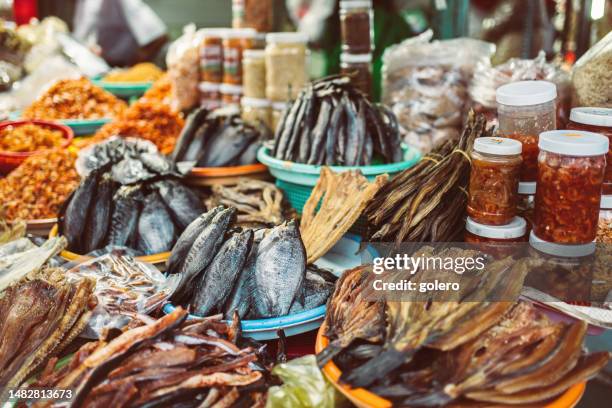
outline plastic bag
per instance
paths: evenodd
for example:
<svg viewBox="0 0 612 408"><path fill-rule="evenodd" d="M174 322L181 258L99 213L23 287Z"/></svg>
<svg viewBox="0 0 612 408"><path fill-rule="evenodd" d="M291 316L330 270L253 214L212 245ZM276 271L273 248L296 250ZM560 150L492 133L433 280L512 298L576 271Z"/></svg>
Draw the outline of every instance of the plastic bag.
<svg viewBox="0 0 612 408"><path fill-rule="evenodd" d="M389 106L397 116L405 142L423 152L428 152L439 141L458 136L461 130L466 111L469 104L468 87L475 65L479 61L489 59L496 48L493 44L466 38L438 41L431 41L433 34L429 29L424 33L387 49L383 56L383 102Z"/></svg>
<svg viewBox="0 0 612 408"><path fill-rule="evenodd" d="M186 110L193 107L198 103L199 97L198 85L199 77L199 45L201 41L202 31L195 31L195 25L192 24L185 26L183 35L176 40L170 45L166 58L169 79L172 84L173 108L177 110Z"/></svg>
<svg viewBox="0 0 612 408"><path fill-rule="evenodd" d="M271 387L268 392L266 408L307 408L311 407L324 408L333 408L339 405L337 399L338 396L333 386L324 377L317 365L315 355L308 355L283 364L276 365L271 372L283 380L283 385Z"/></svg>
<svg viewBox="0 0 612 408"><path fill-rule="evenodd" d="M577 106L612 108L612 70L612 31L611 31L583 55L576 63L573 69L572 79L574 94L574 105Z"/></svg>
<svg viewBox="0 0 612 408"><path fill-rule="evenodd" d="M120 329L126 326L137 314L147 314L160 307L174 291L178 282L178 275L173 275L167 278L153 265L135 261L132 257L119 256L114 252L89 261L76 265L65 273L69 281L78 280L86 276L96 279L96 286L94 292L97 298L97 304L82 336L89 338L99 338L103 330L113 328Z"/></svg>

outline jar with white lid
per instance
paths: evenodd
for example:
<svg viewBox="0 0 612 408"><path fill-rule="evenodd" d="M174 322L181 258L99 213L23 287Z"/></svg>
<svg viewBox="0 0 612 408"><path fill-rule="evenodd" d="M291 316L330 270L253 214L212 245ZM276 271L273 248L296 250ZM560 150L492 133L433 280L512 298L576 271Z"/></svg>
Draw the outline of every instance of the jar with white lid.
<svg viewBox="0 0 612 408"><path fill-rule="evenodd" d="M525 219L527 223L527 234L533 229L534 216L535 204L536 182L519 182L518 193L518 206L517 211L518 215Z"/></svg>
<svg viewBox="0 0 612 408"><path fill-rule="evenodd" d="M266 95L265 55L265 51L251 49L243 51L243 59L242 63L243 69L243 88L244 96L251 98L265 99Z"/></svg>
<svg viewBox="0 0 612 408"><path fill-rule="evenodd" d="M545 81L519 81L500 86L496 91L496 99L498 106L499 136L515 139L522 143L523 167L521 173L521 181L535 181L537 176L538 138L540 133L556 129L556 116L555 103L557 95L557 89L555 84Z"/></svg>
<svg viewBox="0 0 612 408"><path fill-rule="evenodd" d="M598 226L597 235L596 241L602 243L608 244L612 244L612 195L604 195L601 199Z"/></svg>
<svg viewBox="0 0 612 408"><path fill-rule="evenodd" d="M221 84L212 82L200 82L198 86L200 94L200 106L207 109L212 110L219 108L221 105Z"/></svg>
<svg viewBox="0 0 612 408"><path fill-rule="evenodd" d="M563 244L585 244L593 241L596 237L599 208L609 142L607 138L596 133L569 130L543 132L539 137L538 176L535 206L535 219L534 230L538 238L548 242Z"/></svg>
<svg viewBox="0 0 612 408"><path fill-rule="evenodd" d="M603 194L612 194L612 108L577 107L572 109L570 115L570 121L568 125L568 129L586 131L597 133L607 137L610 144L607 159L606 175L604 179Z"/></svg>
<svg viewBox="0 0 612 408"><path fill-rule="evenodd" d="M227 84L238 85L242 85L242 63L243 51L253 47L253 43L257 33L253 28L236 28L234 29L226 29L223 33L223 82Z"/></svg>
<svg viewBox="0 0 612 408"><path fill-rule="evenodd" d="M271 125L270 129L274 135L278 126L287 108L288 104L285 102L273 102L271 105Z"/></svg>
<svg viewBox="0 0 612 408"><path fill-rule="evenodd" d="M304 33L288 32L281 32L279 33L268 33L266 37L265 59L266 79L266 98L272 101L284 101L295 99L307 81L306 69L307 47L308 38Z"/></svg>
<svg viewBox="0 0 612 408"><path fill-rule="evenodd" d="M246 96L241 98L242 117L245 121L254 124L262 123L269 128L271 127L270 106L271 106L270 101L263 99L251 98Z"/></svg>
<svg viewBox="0 0 612 408"><path fill-rule="evenodd" d="M199 49L200 65L200 80L203 82L222 82L223 76L223 34L226 29L220 28L207 28L202 30L202 38Z"/></svg>
<svg viewBox="0 0 612 408"><path fill-rule="evenodd" d="M351 77L351 83L368 97L371 95L372 81L372 53L362 54L351 54L342 52L340 56L340 62L341 74L346 75Z"/></svg>
<svg viewBox="0 0 612 408"><path fill-rule="evenodd" d="M237 85L225 84L226 83L220 85L220 90L222 102L222 106L236 105L236 106L240 107L240 104L242 96L242 90L243 90L242 86Z"/></svg>
<svg viewBox="0 0 612 408"><path fill-rule="evenodd" d="M526 220L521 217L515 217L506 225L495 226L483 224L474 221L471 217L467 217L466 224L465 242L472 243L482 243L525 242L527 239L527 225Z"/></svg>
<svg viewBox="0 0 612 408"><path fill-rule="evenodd" d="M364 54L372 51L373 25L373 9L371 0L341 0L339 6L340 24L342 47L342 51L354 54Z"/></svg>
<svg viewBox="0 0 612 408"><path fill-rule="evenodd" d="M491 225L506 225L517 215L518 193L518 186L522 160L521 155L521 143L513 139L489 137L482 137L475 140L473 150L471 154L471 168L468 197L468 205L467 210L470 217L476 222Z"/></svg>

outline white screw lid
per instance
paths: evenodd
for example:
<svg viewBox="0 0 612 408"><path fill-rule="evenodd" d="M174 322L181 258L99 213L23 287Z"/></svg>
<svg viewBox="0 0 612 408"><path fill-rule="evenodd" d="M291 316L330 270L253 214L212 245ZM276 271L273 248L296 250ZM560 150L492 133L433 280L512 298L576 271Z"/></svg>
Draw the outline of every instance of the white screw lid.
<svg viewBox="0 0 612 408"><path fill-rule="evenodd" d="M476 222L469 216L466 221L466 230L473 234L486 238L497 239L515 239L524 236L526 232L527 222L521 217L514 217L510 223L506 225L496 226L481 224Z"/></svg>
<svg viewBox="0 0 612 408"><path fill-rule="evenodd" d="M340 57L340 61L343 63L370 63L372 60L372 53L360 54L341 53Z"/></svg>
<svg viewBox="0 0 612 408"><path fill-rule="evenodd" d="M573 130L556 130L540 133L538 147L542 150L553 153L572 156L593 156L607 154L609 147L609 139L597 133Z"/></svg>
<svg viewBox="0 0 612 408"><path fill-rule="evenodd" d="M231 29L225 29L222 34L223 38L233 39L236 38L254 38L258 32L252 28L233 28Z"/></svg>
<svg viewBox="0 0 612 408"><path fill-rule="evenodd" d="M236 85L224 83L220 85L220 92L223 94L241 95L243 90L243 87L239 85Z"/></svg>
<svg viewBox="0 0 612 408"><path fill-rule="evenodd" d="M524 195L534 195L536 192L536 182L519 182L518 193Z"/></svg>
<svg viewBox="0 0 612 408"><path fill-rule="evenodd" d="M308 43L308 37L305 33L297 32L276 32L274 33L268 33L266 36L266 43Z"/></svg>
<svg viewBox="0 0 612 408"><path fill-rule="evenodd" d="M602 195L601 199L600 208L603 209L612 209L612 195Z"/></svg>
<svg viewBox="0 0 612 408"><path fill-rule="evenodd" d="M612 127L612 108L583 107L572 108L570 115L570 119L572 122L595 126L608 127Z"/></svg>
<svg viewBox="0 0 612 408"><path fill-rule="evenodd" d="M517 155L521 153L522 149L522 144L516 140L507 138L491 137L481 137L475 139L474 146L474 150L483 153L499 155Z"/></svg>
<svg viewBox="0 0 612 408"><path fill-rule="evenodd" d="M519 81L503 85L496 90L496 100L499 104L514 106L525 106L536 105L552 101L557 98L557 90L555 84L547 81Z"/></svg>
<svg viewBox="0 0 612 408"><path fill-rule="evenodd" d="M223 37L225 33L229 30L232 30L229 28L203 28L202 30L201 28L202 35L205 37Z"/></svg>
<svg viewBox="0 0 612 408"><path fill-rule="evenodd" d="M243 59L249 58L258 59L263 59L265 56L265 50L257 49L245 49L247 50L243 50Z"/></svg>
<svg viewBox="0 0 612 408"><path fill-rule="evenodd" d="M221 85L220 83L210 82L200 82L198 85L199 90L202 92L219 92L220 90Z"/></svg>
<svg viewBox="0 0 612 408"><path fill-rule="evenodd" d="M267 99L256 98L248 97L242 97L241 102L242 106L248 107L259 108L269 108L270 106L270 101Z"/></svg>
<svg viewBox="0 0 612 408"><path fill-rule="evenodd" d="M367 8L371 8L372 6L372 0L341 0L339 6L340 4L340 9L346 9Z"/></svg>
<svg viewBox="0 0 612 408"><path fill-rule="evenodd" d="M541 239L535 235L534 231L531 231L529 239L530 245L538 251L546 254L564 258L574 258L587 256L592 254L595 252L596 246L595 242L575 245L551 243Z"/></svg>
<svg viewBox="0 0 612 408"><path fill-rule="evenodd" d="M288 104L287 102L272 102L272 109L277 110L284 110L287 108Z"/></svg>

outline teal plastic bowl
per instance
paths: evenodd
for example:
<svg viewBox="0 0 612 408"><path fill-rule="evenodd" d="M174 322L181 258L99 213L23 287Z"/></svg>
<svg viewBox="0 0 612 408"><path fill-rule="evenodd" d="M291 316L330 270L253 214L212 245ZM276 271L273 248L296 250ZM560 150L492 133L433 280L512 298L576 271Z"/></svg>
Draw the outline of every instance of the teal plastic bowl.
<svg viewBox="0 0 612 408"><path fill-rule="evenodd" d="M124 83L116 82L107 82L100 79L93 79L92 82L95 85L100 87L118 97L126 98L137 97L142 95L152 86L153 82Z"/></svg>
<svg viewBox="0 0 612 408"><path fill-rule="evenodd" d="M81 136L92 135L101 127L107 123L111 122L113 120L109 118L104 118L100 119L78 119L52 120L65 125L71 128L75 136ZM16 111L9 115L12 120L21 120L21 111Z"/></svg>

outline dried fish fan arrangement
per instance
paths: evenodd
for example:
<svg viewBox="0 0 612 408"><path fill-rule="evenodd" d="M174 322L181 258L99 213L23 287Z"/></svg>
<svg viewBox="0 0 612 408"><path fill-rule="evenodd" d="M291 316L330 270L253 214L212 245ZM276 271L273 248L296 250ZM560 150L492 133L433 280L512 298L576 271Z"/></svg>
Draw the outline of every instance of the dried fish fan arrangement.
<svg viewBox="0 0 612 408"><path fill-rule="evenodd" d="M273 156L278 159L313 165L360 166L372 165L376 161L390 163L402 161L399 130L395 115L382 105L371 104L364 95L351 85L349 77L330 77L313 82L300 92L297 98L286 110L276 130Z"/></svg>
<svg viewBox="0 0 612 408"><path fill-rule="evenodd" d="M379 176L371 183L357 170L336 173L327 167L323 167L318 181L304 207L301 221L300 230L308 258L308 263L314 262L330 250L355 223L367 204L384 185L388 178L387 174Z"/></svg>
<svg viewBox="0 0 612 408"><path fill-rule="evenodd" d="M481 115L477 116L471 111L467 123L459 140L449 140L438 146L413 167L397 175L381 189L369 204L365 211L369 224L368 241L393 242L443 242L454 241L463 230L464 216L467 203L467 186L469 182L470 164L469 153L476 137L490 136L485 127L486 119Z"/></svg>
<svg viewBox="0 0 612 408"><path fill-rule="evenodd" d="M243 406L263 407L265 403L265 394L268 371L258 344L243 342L236 326L230 326L220 321L219 317L186 321L187 312L180 307L158 320L151 319L147 324L126 331L110 341L103 340L86 344L77 351L68 365L54 372L55 361L50 361L43 373L31 387L40 388L73 389L74 395L71 406L90 407L159 407L176 406L187 407L210 406ZM35 407L54 407L53 402L40 402Z"/></svg>
<svg viewBox="0 0 612 408"><path fill-rule="evenodd" d="M46 361L60 352L80 334L90 318L95 302L92 292L95 286L95 281L87 278L74 282L68 282L64 275L64 270L50 268L35 273L7 288L0 296L0 395L10 388L18 387L38 367Z"/></svg>

